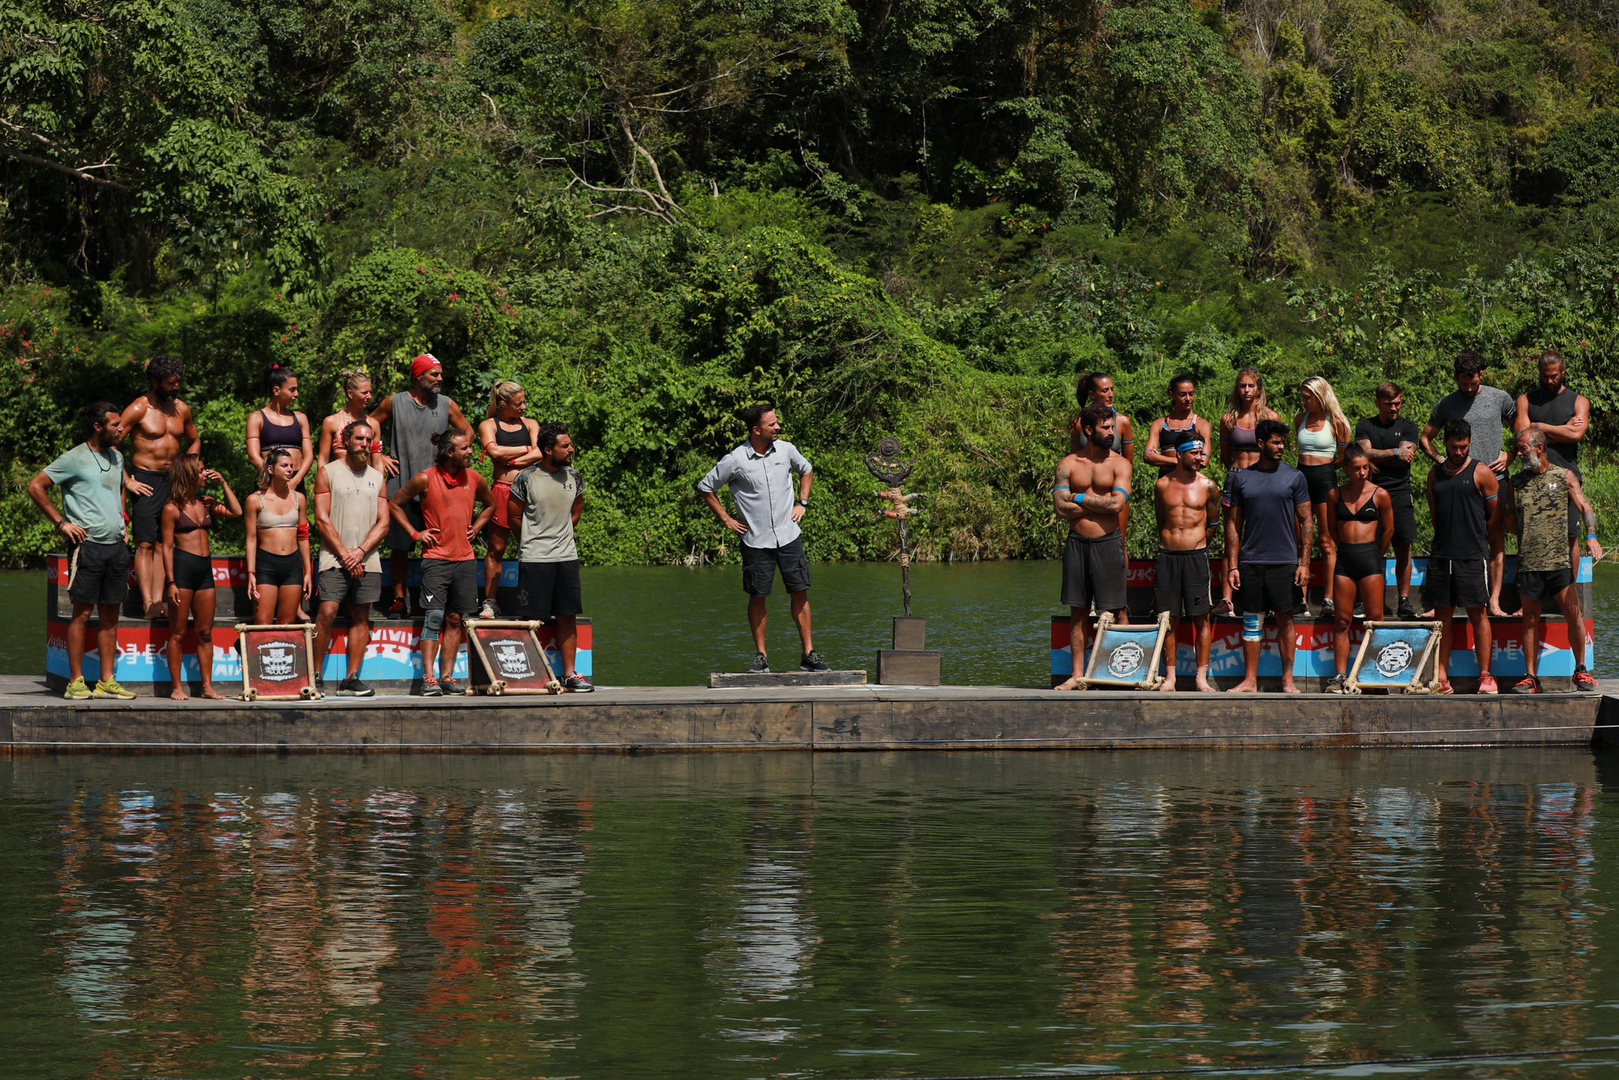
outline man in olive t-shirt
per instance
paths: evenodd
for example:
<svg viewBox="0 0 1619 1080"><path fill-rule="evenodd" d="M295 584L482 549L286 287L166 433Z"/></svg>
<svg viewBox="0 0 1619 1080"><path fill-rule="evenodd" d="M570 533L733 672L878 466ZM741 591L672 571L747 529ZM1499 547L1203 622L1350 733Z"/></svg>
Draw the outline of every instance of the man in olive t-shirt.
<svg viewBox="0 0 1619 1080"><path fill-rule="evenodd" d="M511 483L508 515L519 538L519 609L524 619L555 619L558 646L563 660L563 686L571 692L590 692L595 687L576 671L577 643L577 617L582 611L580 568L574 531L583 509L584 480L571 465L575 452L566 425L552 423L541 427L537 443L542 459L519 474Z"/></svg>

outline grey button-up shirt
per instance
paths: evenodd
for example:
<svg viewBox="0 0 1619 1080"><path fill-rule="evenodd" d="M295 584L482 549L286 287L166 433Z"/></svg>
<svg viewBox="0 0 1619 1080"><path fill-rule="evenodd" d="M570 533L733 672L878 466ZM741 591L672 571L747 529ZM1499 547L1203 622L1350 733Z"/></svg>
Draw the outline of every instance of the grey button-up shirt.
<svg viewBox="0 0 1619 1080"><path fill-rule="evenodd" d="M792 474L808 475L814 469L792 443L778 439L763 455L758 453L746 442L723 457L698 484L698 492L715 493L722 487L729 486L740 517L749 530L740 537L743 545L758 548L783 547L801 536L801 528L790 516L797 497Z"/></svg>

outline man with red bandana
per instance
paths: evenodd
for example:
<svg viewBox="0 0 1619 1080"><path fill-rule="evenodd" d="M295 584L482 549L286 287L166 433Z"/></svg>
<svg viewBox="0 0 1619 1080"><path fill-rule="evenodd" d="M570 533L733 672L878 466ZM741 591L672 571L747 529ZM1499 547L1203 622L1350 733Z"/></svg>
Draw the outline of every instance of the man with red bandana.
<svg viewBox="0 0 1619 1080"><path fill-rule="evenodd" d="M379 461L388 477L389 497L396 495L406 482L432 465L435 459L434 438L453 427L473 437L472 428L457 403L439 392L445 379L440 361L431 354L425 353L411 361L411 389L386 397L369 418L374 431L380 432L391 421L389 442L392 455ZM423 528L420 504L413 498L403 508L409 528L402 527L396 518L386 543L391 553L390 572L394 597L386 615L394 619L408 615L407 586L409 553L415 545L410 534Z"/></svg>

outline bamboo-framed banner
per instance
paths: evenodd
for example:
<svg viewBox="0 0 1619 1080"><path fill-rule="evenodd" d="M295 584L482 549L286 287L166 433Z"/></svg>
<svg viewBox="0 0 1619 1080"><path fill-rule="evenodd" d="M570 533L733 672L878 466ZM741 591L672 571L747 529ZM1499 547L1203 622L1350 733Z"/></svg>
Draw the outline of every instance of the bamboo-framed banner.
<svg viewBox="0 0 1619 1080"><path fill-rule="evenodd" d="M538 639L539 621L471 619L467 624L469 647L469 682L475 693L492 695L559 694L564 689L552 669L545 649Z"/></svg>
<svg viewBox="0 0 1619 1080"><path fill-rule="evenodd" d="M1441 625L1438 621L1381 621L1365 623L1363 637L1347 677L1347 689L1353 694L1367 690L1420 694L1433 692L1439 685L1438 659Z"/></svg>
<svg viewBox="0 0 1619 1080"><path fill-rule="evenodd" d="M315 665L313 645L314 623L283 624L237 624L243 684L242 701L262 701L312 700L321 696L314 684Z"/></svg>
<svg viewBox="0 0 1619 1080"><path fill-rule="evenodd" d="M1161 613L1156 624L1136 624L1114 623L1112 612L1104 612L1099 619L1080 689L1100 687L1154 691L1164 680L1159 671L1170 620L1168 613Z"/></svg>

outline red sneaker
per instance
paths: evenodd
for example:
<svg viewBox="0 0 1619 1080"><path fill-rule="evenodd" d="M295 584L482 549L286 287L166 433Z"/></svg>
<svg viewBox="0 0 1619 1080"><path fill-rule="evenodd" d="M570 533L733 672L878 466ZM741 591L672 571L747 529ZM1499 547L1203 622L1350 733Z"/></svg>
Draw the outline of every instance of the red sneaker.
<svg viewBox="0 0 1619 1080"><path fill-rule="evenodd" d="M1529 675L1511 687L1511 692L1518 694L1539 694L1543 692L1539 681L1537 677Z"/></svg>
<svg viewBox="0 0 1619 1080"><path fill-rule="evenodd" d="M1478 688L1478 693L1485 695L1494 695L1499 693L1497 683L1493 675L1487 674L1483 674L1480 678Z"/></svg>
<svg viewBox="0 0 1619 1080"><path fill-rule="evenodd" d="M1599 690L1599 683L1589 671L1581 669L1575 672L1572 680L1575 690L1589 692Z"/></svg>

